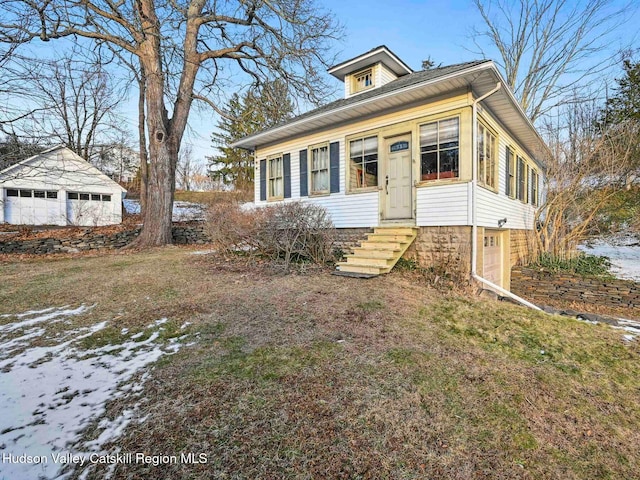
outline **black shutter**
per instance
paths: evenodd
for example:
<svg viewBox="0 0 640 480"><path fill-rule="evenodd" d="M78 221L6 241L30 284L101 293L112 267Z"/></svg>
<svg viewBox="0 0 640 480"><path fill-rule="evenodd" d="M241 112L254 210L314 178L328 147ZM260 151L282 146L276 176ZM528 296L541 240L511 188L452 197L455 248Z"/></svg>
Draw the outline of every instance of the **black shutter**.
<svg viewBox="0 0 640 480"><path fill-rule="evenodd" d="M506 149L506 178L505 193L508 197L512 195L511 188L511 171L512 153L508 146Z"/></svg>
<svg viewBox="0 0 640 480"><path fill-rule="evenodd" d="M266 173L267 168L266 159L264 159L259 161L260 169L259 175L260 181L260 200L265 202L266 198Z"/></svg>
<svg viewBox="0 0 640 480"><path fill-rule="evenodd" d="M284 194L284 198L291 198L291 169L290 154L283 154L283 166Z"/></svg>
<svg viewBox="0 0 640 480"><path fill-rule="evenodd" d="M340 179L339 168L340 164L339 159L339 142L335 142L330 144L329 148L330 160L330 193L336 193L340 191Z"/></svg>
<svg viewBox="0 0 640 480"><path fill-rule="evenodd" d="M303 150L300 150L299 154L300 172L300 197L308 196L308 179L307 174L308 170L307 155L307 149Z"/></svg>

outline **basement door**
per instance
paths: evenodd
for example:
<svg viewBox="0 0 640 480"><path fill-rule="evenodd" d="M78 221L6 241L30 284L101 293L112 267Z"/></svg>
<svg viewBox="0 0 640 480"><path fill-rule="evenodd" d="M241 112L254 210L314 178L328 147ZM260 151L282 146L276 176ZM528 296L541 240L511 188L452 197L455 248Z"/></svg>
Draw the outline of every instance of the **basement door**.
<svg viewBox="0 0 640 480"><path fill-rule="evenodd" d="M386 139L387 173L384 192L385 196L385 210L384 219L412 219L412 181L411 134L407 134Z"/></svg>
<svg viewBox="0 0 640 480"><path fill-rule="evenodd" d="M484 241L483 272L483 277L493 283L502 287L502 241L500 232L494 232L490 230L485 230Z"/></svg>

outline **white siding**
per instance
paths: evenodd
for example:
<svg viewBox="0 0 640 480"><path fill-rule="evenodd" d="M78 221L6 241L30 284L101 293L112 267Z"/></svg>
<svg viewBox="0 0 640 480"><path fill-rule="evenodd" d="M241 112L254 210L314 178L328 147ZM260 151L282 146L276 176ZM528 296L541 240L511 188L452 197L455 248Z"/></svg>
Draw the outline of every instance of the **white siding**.
<svg viewBox="0 0 640 480"><path fill-rule="evenodd" d="M477 211L478 219L478 225L493 228L497 228L499 219L507 218L507 222L504 227L510 229L532 229L535 213L535 209L532 205L524 203L518 200L510 198L505 194L506 190L506 150L508 145L515 146L515 142L502 130L499 132L498 149L498 157L499 161L498 170L498 193L493 192L479 186L477 199L478 201Z"/></svg>
<svg viewBox="0 0 640 480"><path fill-rule="evenodd" d="M535 210L531 205L525 204L517 200L513 200L506 197L503 193L497 194L478 186L477 199L478 203L477 210L478 225L493 228L498 228L498 220L506 218L507 222L503 227L509 229L532 229Z"/></svg>
<svg viewBox="0 0 640 480"><path fill-rule="evenodd" d="M49 150L25 163L15 165L3 171L0 175L0 200L4 200L3 213L0 220L18 224L49 224L66 225L70 223L67 213L72 206L76 217L71 223L84 226L118 224L122 219L122 194L124 190L116 183L66 148ZM6 189L56 191L58 199L45 200L32 197L11 197L7 202ZM111 195L111 201L68 201L67 192Z"/></svg>
<svg viewBox="0 0 640 480"><path fill-rule="evenodd" d="M329 144L339 140L340 168L340 192L329 195L300 197L300 174L299 151L307 148L307 144L297 144L291 151L282 152L291 154L291 188L292 198L284 201L296 201L311 202L322 206L326 208L334 224L338 228L363 227L373 227L378 225L379 221L378 207L379 203L379 192L373 192L354 194L345 194L345 140L332 139ZM256 169L255 198L259 200L259 178L260 172ZM263 206L272 203L264 201L255 201L256 205ZM259 168L260 157L256 162Z"/></svg>
<svg viewBox="0 0 640 480"><path fill-rule="evenodd" d="M387 68L384 64L380 64L378 69L378 73L376 81L376 86L381 86L386 84L398 78L395 73Z"/></svg>
<svg viewBox="0 0 640 480"><path fill-rule="evenodd" d="M468 183L459 183L457 184L418 188L416 193L417 207L417 217L416 222L417 226L468 225Z"/></svg>

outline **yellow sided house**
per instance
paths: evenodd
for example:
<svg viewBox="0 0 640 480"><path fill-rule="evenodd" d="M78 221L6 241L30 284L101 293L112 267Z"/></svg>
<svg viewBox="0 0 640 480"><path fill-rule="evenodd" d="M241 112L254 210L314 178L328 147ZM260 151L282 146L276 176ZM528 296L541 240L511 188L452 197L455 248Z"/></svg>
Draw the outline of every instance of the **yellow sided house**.
<svg viewBox="0 0 640 480"><path fill-rule="evenodd" d="M415 72L384 45L366 53L330 68L329 73L344 82L344 98L296 117L285 123L238 140L233 146L253 150L256 160L255 202L258 206L285 201L313 202L326 208L337 229L369 235L338 267L340 271L361 274L376 274L388 272L401 255L412 255L423 267L445 262L462 269L489 286L509 288L511 266L525 257L527 232L534 228L534 214L541 195L543 164L539 159L546 146L505 83L492 61L482 60Z"/></svg>

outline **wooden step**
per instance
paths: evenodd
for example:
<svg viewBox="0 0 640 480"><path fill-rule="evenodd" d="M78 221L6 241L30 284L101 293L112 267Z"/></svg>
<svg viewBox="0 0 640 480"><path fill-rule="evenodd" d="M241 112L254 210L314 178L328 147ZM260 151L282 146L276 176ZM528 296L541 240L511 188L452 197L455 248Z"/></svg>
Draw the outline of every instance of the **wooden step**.
<svg viewBox="0 0 640 480"><path fill-rule="evenodd" d="M374 227L374 233L379 234L379 233L386 234L412 235L416 233L418 229L413 227Z"/></svg>
<svg viewBox="0 0 640 480"><path fill-rule="evenodd" d="M380 267L386 267L390 265L393 261L393 257L389 258L376 258L368 256L359 256L350 255L346 256L346 265L363 264L370 265L374 265Z"/></svg>
<svg viewBox="0 0 640 480"><path fill-rule="evenodd" d="M379 249L369 248L355 247L353 250L353 255L370 258L381 258L392 259L395 257L395 253L400 251L400 249Z"/></svg>
<svg viewBox="0 0 640 480"><path fill-rule="evenodd" d="M367 235L367 241L372 242L396 242L405 243L409 242L413 240L414 236L410 234L403 234L381 233L375 233Z"/></svg>
<svg viewBox="0 0 640 480"><path fill-rule="evenodd" d="M362 241L360 247L360 248L368 250L372 249L375 250L384 250L398 252L402 250L403 243L396 242L390 243L382 242L378 242Z"/></svg>
<svg viewBox="0 0 640 480"><path fill-rule="evenodd" d="M340 262L337 264L340 271L344 272L348 272L368 274L373 274L377 275L383 273L380 268L375 266L357 265L347 265L346 262Z"/></svg>
<svg viewBox="0 0 640 480"><path fill-rule="evenodd" d="M415 239L418 232L418 228L404 227L376 227L373 233L367 234L367 240L361 242L359 246L353 249L353 253L346 256L346 261L337 263L337 270L346 273L350 272L356 275L377 275L390 272L399 259Z"/></svg>

